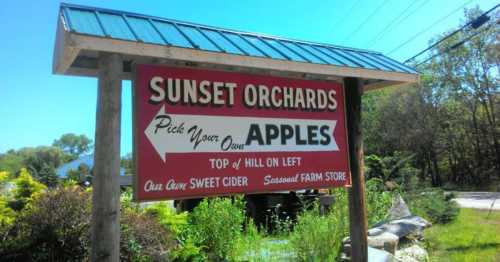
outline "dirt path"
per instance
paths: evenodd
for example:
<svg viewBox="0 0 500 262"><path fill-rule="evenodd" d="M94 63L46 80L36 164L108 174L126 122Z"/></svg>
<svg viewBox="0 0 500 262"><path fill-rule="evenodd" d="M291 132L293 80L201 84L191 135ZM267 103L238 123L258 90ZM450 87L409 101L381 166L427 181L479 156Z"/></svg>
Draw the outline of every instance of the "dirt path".
<svg viewBox="0 0 500 262"><path fill-rule="evenodd" d="M453 200L457 202L460 207L465 208L483 209L487 210L491 208L492 204L494 203L492 210L500 210L500 192L456 192L457 197Z"/></svg>

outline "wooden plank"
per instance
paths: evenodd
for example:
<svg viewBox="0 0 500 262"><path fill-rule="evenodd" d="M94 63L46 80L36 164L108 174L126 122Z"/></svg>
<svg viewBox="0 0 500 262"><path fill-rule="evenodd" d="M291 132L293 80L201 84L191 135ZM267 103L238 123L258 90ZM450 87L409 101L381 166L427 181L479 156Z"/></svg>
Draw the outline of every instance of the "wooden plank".
<svg viewBox="0 0 500 262"><path fill-rule="evenodd" d="M409 84L404 82L396 81L376 81L378 82L369 83L364 85L363 87L363 91L365 92L379 89L383 88L399 86L406 85L411 85Z"/></svg>
<svg viewBox="0 0 500 262"><path fill-rule="evenodd" d="M345 78L344 83L346 106L346 116L348 136L349 154L352 187L349 190L350 233L352 250L351 251L351 257L353 262L367 262L367 222L365 204L365 190L363 152L363 141L361 121L361 99L363 92L363 87L361 79L355 78Z"/></svg>
<svg viewBox="0 0 500 262"><path fill-rule="evenodd" d="M101 54L99 60L98 97L96 119L93 189L93 198L91 232L91 261L119 261L120 221L120 193L119 182L120 160L120 133L121 111L121 83L122 61L119 55L115 54Z"/></svg>
<svg viewBox="0 0 500 262"><path fill-rule="evenodd" d="M91 51L117 53L125 55L156 58L163 58L167 59L219 65L225 65L246 68L251 68L296 73L302 73L316 75L347 77L355 77L369 79L397 81L405 82L409 83L418 82L419 79L417 74L385 71L362 68L355 68L332 65L316 64L282 60L231 54L227 53L213 52L193 49L136 42L83 35L70 32L66 32L70 37L70 41L76 45L79 49Z"/></svg>
<svg viewBox="0 0 500 262"><path fill-rule="evenodd" d="M66 30L63 22L63 18L59 15L57 25L55 46L53 56L53 62L52 69L54 74L65 74L70 67L80 51L78 48L71 44L69 40L69 34Z"/></svg>

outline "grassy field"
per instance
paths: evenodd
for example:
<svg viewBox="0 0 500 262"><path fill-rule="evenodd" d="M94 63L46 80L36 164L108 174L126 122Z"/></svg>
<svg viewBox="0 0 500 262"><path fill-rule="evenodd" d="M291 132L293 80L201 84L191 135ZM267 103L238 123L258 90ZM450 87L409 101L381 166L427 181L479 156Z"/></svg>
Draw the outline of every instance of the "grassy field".
<svg viewBox="0 0 500 262"><path fill-rule="evenodd" d="M488 216L488 211L475 210L471 209L461 209L458 218L454 222L444 225L435 225L425 231L425 236L427 241L430 258L431 261L455 261L500 262L500 211L493 212Z"/></svg>

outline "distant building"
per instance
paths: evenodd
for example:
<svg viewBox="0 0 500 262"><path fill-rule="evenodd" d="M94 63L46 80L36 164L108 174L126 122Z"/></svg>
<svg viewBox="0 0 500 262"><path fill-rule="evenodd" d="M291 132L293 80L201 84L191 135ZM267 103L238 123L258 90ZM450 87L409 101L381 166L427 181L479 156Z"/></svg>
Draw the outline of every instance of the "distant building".
<svg viewBox="0 0 500 262"><path fill-rule="evenodd" d="M87 166L91 171L94 165L94 156L95 155L91 154L89 155L84 155L77 159L62 165L61 166L57 168L56 173L60 178L66 178L71 170L78 170L78 169L82 164ZM131 186L132 184L132 176L126 176L125 174L125 170L124 168L120 168L120 176L119 180L120 182L120 186Z"/></svg>

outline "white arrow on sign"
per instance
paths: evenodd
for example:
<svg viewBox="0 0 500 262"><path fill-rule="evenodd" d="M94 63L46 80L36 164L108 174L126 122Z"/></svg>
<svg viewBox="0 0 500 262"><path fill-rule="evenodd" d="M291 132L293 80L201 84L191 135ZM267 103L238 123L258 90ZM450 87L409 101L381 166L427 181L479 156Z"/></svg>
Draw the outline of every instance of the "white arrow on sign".
<svg viewBox="0 0 500 262"><path fill-rule="evenodd" d="M163 105L144 132L161 158L165 162L167 153L214 152L285 152L338 151L339 149L333 135L337 120L321 120L245 117L167 114ZM253 134L260 132L262 140L255 139L246 144L251 128L253 124ZM255 130L256 124L259 130Z"/></svg>

